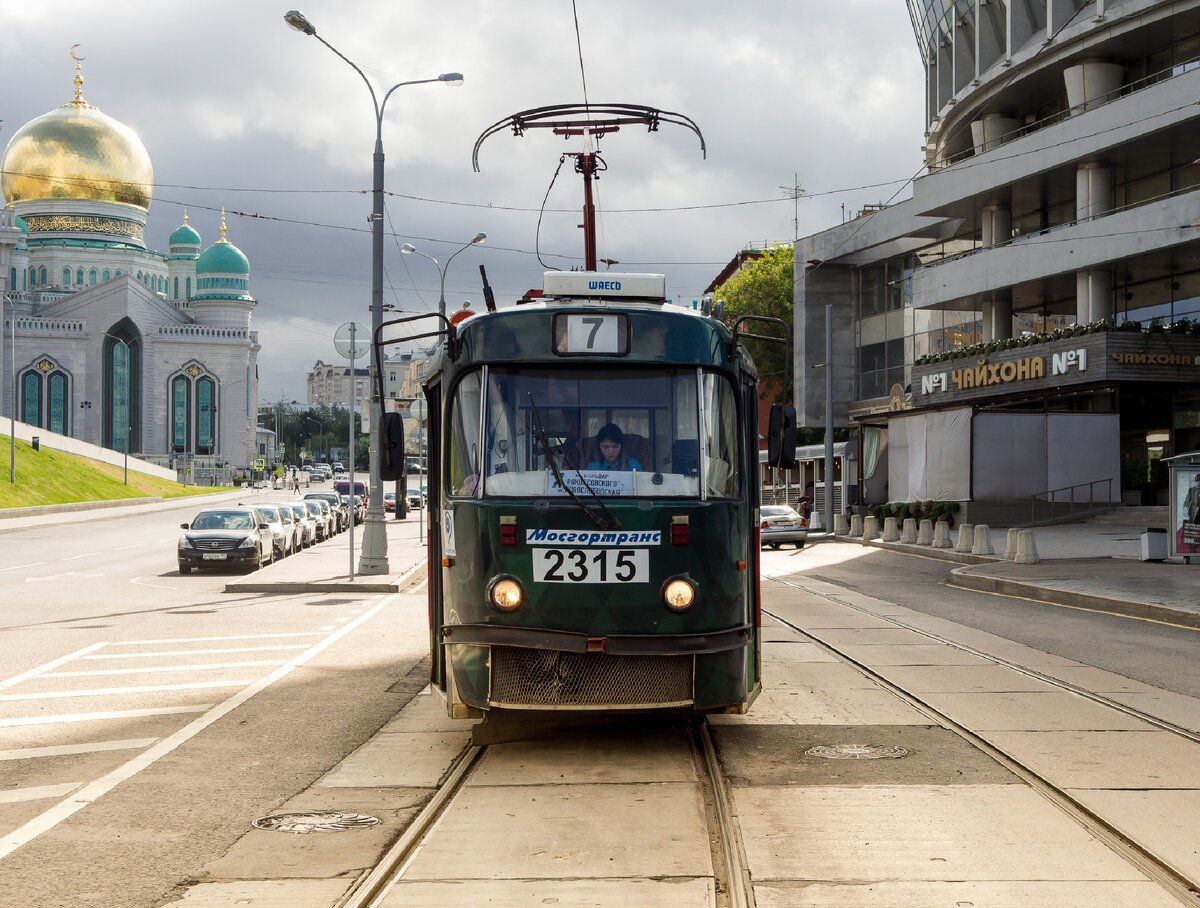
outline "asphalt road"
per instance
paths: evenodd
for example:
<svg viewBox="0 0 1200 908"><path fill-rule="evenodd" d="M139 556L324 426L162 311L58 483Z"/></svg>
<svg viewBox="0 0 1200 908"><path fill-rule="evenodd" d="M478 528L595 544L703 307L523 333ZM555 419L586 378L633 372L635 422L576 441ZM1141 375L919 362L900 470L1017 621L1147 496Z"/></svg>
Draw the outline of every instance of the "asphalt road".
<svg viewBox="0 0 1200 908"><path fill-rule="evenodd" d="M228 577L218 574L178 575L175 554L180 524L203 504L180 509L10 532L0 535L0 653L0 906L142 907L159 904L245 833L252 821L271 812L367 740L425 683L425 595L231 595L220 592Z"/></svg>

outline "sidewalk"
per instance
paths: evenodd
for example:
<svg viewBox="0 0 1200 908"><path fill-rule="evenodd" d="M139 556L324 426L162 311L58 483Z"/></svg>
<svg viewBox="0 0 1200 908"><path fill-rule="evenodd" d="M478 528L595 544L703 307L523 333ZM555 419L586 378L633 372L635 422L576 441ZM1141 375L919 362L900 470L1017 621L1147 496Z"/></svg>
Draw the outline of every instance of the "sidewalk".
<svg viewBox="0 0 1200 908"><path fill-rule="evenodd" d="M1039 564L1016 564L1003 558L1007 536L1007 528L991 528L991 540L996 556L966 556L942 549L872 540L865 545L966 564L952 572L951 585L1078 608L1108 612L1200 628L1200 565L1177 562L1140 562L1141 526L1106 523L1083 523L1034 529ZM840 541L855 542L849 537L836 537Z"/></svg>

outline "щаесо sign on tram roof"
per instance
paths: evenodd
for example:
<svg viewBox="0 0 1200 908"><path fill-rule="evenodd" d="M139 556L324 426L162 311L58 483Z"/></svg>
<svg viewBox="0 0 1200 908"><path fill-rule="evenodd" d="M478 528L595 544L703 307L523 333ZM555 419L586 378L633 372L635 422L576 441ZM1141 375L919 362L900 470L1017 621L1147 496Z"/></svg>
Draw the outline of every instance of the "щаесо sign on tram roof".
<svg viewBox="0 0 1200 908"><path fill-rule="evenodd" d="M1200 382L1200 336L1108 331L1001 350L982 355L949 359L913 366L911 388L913 405L919 407L1109 381Z"/></svg>

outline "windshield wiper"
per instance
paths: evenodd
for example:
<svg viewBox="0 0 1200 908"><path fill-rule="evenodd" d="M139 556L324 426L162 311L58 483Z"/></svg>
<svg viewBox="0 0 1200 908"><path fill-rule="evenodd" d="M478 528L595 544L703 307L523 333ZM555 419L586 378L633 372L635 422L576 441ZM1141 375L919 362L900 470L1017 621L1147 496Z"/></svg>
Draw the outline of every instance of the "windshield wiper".
<svg viewBox="0 0 1200 908"><path fill-rule="evenodd" d="M602 530L613 530L622 528L620 522L591 488L580 472L576 469L577 474L604 514L603 518L577 496L565 481L550 446L535 400L530 391L529 396L531 407L530 411L533 424L530 428L538 442L557 483L563 488L575 504Z"/></svg>

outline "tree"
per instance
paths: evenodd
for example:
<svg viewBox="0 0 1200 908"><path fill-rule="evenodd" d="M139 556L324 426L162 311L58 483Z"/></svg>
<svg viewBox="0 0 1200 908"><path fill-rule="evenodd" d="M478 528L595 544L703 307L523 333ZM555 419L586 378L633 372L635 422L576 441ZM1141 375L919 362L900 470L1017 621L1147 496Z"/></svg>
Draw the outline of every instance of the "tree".
<svg viewBox="0 0 1200 908"><path fill-rule="evenodd" d="M748 261L739 271L715 290L714 297L724 301L723 319L728 325L742 315L768 316L782 319L786 324L786 345L747 340L745 344L757 367L760 381L767 388L783 390L783 399L790 399L792 380L790 362L793 335L794 251L791 245L769 248L759 258ZM744 330L762 334L781 333L769 326L750 324Z"/></svg>

